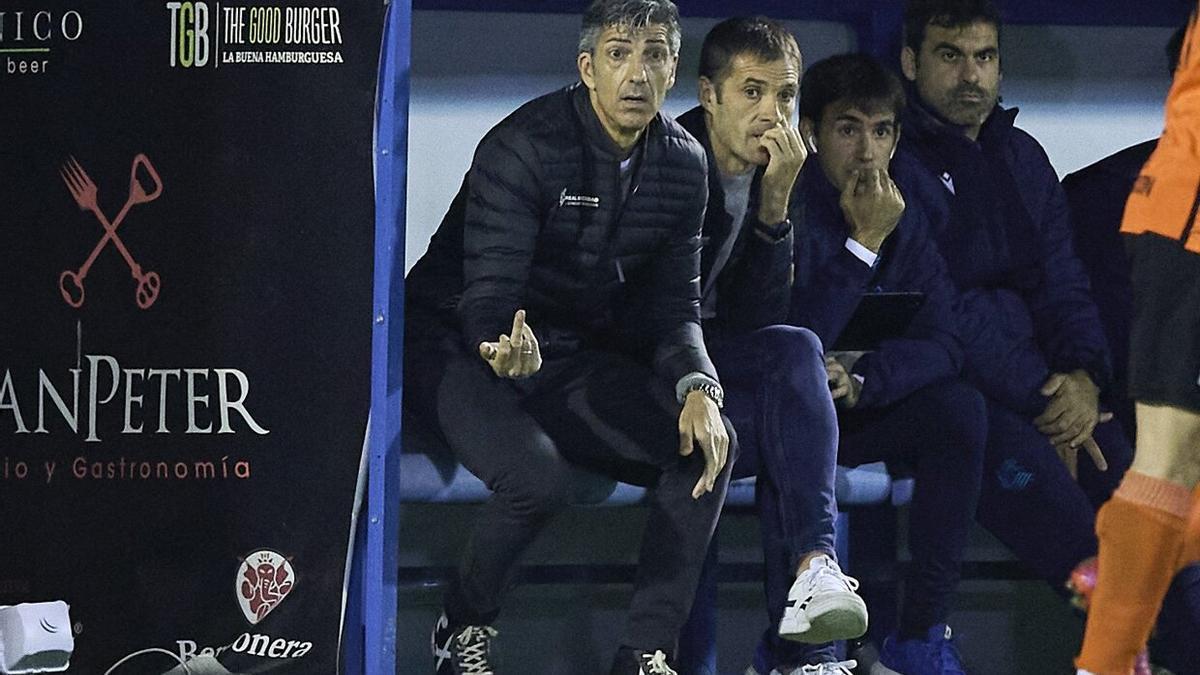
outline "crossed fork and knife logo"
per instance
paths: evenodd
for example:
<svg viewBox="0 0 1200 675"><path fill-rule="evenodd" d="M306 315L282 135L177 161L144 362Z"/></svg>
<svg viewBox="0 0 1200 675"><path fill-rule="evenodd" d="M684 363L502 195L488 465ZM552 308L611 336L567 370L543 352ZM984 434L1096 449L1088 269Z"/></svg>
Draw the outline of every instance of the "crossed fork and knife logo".
<svg viewBox="0 0 1200 675"><path fill-rule="evenodd" d="M134 259L117 233L118 228L134 205L147 203L158 198L162 191L161 179L145 154L140 153L134 157L130 175L129 195L118 215L110 222L97 203L98 188L82 167L73 157L69 157L60 170L60 175L81 210L92 212L105 230L105 234L95 246L83 264L76 270L65 270L59 277L59 288L63 298L68 305L77 308L82 306L85 296L83 283L95 260L110 240L129 266L133 277L137 282L135 297L139 308L148 309L158 298L162 280L155 271L144 271ZM150 179L152 189L148 194L138 178L139 168L143 170Z"/></svg>

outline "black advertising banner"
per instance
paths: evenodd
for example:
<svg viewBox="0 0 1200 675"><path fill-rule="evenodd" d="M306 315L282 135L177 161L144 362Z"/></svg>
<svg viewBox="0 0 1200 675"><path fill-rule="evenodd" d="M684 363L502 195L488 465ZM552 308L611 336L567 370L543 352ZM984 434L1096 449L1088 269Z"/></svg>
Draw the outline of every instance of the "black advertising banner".
<svg viewBox="0 0 1200 675"><path fill-rule="evenodd" d="M89 675L336 672L351 511L369 404L373 224L372 121L383 7L381 2L70 0L5 0L0 5L0 673L72 672Z"/></svg>

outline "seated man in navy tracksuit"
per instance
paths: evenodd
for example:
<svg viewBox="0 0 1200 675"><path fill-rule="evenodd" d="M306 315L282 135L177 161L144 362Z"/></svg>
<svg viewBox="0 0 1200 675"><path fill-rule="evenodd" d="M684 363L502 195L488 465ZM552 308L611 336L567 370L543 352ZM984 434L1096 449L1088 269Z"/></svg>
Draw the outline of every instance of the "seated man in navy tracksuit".
<svg viewBox="0 0 1200 675"><path fill-rule="evenodd" d="M939 247L962 294L963 332L967 354L966 375L985 395L988 412L988 443L977 519L1036 573L1060 590L1078 564L1096 555L1095 508L1108 499L1131 462L1131 445L1118 425L1101 423L1110 416L1099 409L1099 394L1110 383L1111 369L1106 340L1083 266L1073 251L1067 202L1053 167L1036 139L1013 125L1018 111L997 106L1000 80L999 14L989 0L911 0L906 11L901 67L911 86L900 156L913 159L942 184L918 197L931 214Z"/></svg>
<svg viewBox="0 0 1200 675"><path fill-rule="evenodd" d="M801 89L801 130L815 154L798 180L795 255L796 271L789 322L813 328L829 348L835 341L864 291L915 291L925 293L924 303L904 333L854 361L853 355L831 354L827 359L832 392L840 407L839 464L850 465L886 460L893 471L902 468L917 477L909 529L913 564L907 580L898 630L885 640L881 654L882 671L918 675L947 672L958 661L946 624L948 600L958 582L960 562L977 501L986 429L985 407L981 394L958 377L964 354L957 332L956 292L934 243L925 213L908 196L921 174L890 160L898 143L905 96L897 76L866 55L842 55L815 64L806 72Z"/></svg>

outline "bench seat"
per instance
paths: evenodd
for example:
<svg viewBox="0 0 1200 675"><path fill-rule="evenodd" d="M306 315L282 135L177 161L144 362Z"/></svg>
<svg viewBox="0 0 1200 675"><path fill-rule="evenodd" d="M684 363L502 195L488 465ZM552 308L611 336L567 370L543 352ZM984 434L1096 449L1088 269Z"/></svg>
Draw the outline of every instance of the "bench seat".
<svg viewBox="0 0 1200 675"><path fill-rule="evenodd" d="M473 503L485 501L491 492L482 482L454 460L450 450L441 439L421 422L406 414L403 420L402 447L400 457L400 498L403 503ZM838 466L835 491L840 508L882 504L890 499L895 504L906 503L911 497L911 480L892 481L882 461L851 468ZM644 500L646 488L621 483L582 468L576 468L573 478L573 503L580 505L596 505L617 506L638 504ZM725 502L731 506L752 506L754 502L754 477L732 481Z"/></svg>

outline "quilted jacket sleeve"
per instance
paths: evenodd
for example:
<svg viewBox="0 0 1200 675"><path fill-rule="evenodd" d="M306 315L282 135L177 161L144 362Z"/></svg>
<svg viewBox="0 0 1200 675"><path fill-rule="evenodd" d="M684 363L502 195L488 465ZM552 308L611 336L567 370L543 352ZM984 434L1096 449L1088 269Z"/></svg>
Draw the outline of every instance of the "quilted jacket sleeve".
<svg viewBox="0 0 1200 675"><path fill-rule="evenodd" d="M655 346L653 359L655 370L675 383L691 372L700 372L717 380L716 370L707 352L700 324L699 300L700 296L700 235L708 197L707 180L701 180L698 191L676 227L662 257L652 271L653 296L648 314L645 319L654 339Z"/></svg>
<svg viewBox="0 0 1200 675"><path fill-rule="evenodd" d="M464 226L463 258L464 288L458 311L467 348L473 353L481 341L496 341L500 335L510 333L514 312L521 307L541 222L536 158L532 148L520 135L496 133L484 139L477 150L467 179L469 184Z"/></svg>

